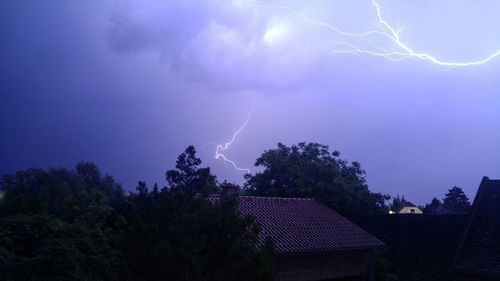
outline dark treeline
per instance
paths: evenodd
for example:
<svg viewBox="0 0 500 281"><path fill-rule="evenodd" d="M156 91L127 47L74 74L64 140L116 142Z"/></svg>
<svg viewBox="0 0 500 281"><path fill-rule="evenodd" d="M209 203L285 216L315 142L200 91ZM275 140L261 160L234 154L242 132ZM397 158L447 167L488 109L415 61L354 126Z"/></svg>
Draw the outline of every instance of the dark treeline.
<svg viewBox="0 0 500 281"><path fill-rule="evenodd" d="M167 186L160 188L156 185L149 189L145 182L139 182L135 192L127 193L110 175L102 175L96 165L89 163L80 163L73 169L29 169L10 175L3 175L0 182L0 280L272 280L274 254L271 240L263 244L258 242L259 227L252 218L238 215L237 202L233 195L223 195L220 200L211 200L210 195L219 193L231 183L219 183L208 167L202 167L194 147L190 146L178 157L175 169L166 172ZM263 196L314 197L348 217L387 212L384 202L389 196L371 192L366 183L363 171L358 163L350 163L340 158L338 151L329 152L328 147L312 143L301 143L290 147L278 143L278 148L266 151L257 159L256 166L263 166L262 172L246 176L247 181L238 193Z"/></svg>
<svg viewBox="0 0 500 281"><path fill-rule="evenodd" d="M454 186L453 188L449 189L442 201L434 197L430 203L426 204L423 208L424 213L435 214L467 214L471 208L471 204L469 199L460 187Z"/></svg>
<svg viewBox="0 0 500 281"><path fill-rule="evenodd" d="M460 187L454 186L453 188L449 189L442 200L438 200L435 196L430 203L418 207L426 214L460 214L458 215L468 214L471 208L471 203L469 199L464 192ZM392 201L389 205L391 210L397 210L403 206L407 201L404 196L398 196L393 197Z"/></svg>

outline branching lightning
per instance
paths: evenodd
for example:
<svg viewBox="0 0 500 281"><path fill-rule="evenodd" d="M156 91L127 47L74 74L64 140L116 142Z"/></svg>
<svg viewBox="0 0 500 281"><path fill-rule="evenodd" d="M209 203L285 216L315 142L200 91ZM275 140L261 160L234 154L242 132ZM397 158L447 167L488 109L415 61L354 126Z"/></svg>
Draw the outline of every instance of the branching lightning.
<svg viewBox="0 0 500 281"><path fill-rule="evenodd" d="M217 145L215 153L215 159L222 159L226 162L230 164L238 171L247 173L251 173L251 170L247 168L242 168L237 166L235 162L226 157L223 153L225 151L231 146L238 136L242 130L246 127L249 120L252 114L253 110L253 108L252 108L243 124L240 126L238 130L234 132L232 138L227 142L226 143Z"/></svg>
<svg viewBox="0 0 500 281"><path fill-rule="evenodd" d="M305 23L325 29L340 36L341 39L333 42L334 48L327 53L332 54L349 54L353 55L381 57L393 61L399 61L413 58L418 59L442 66L449 67L464 67L484 64L489 62L500 56L500 49L485 57L476 60L468 61L449 61L440 59L432 54L415 50L403 41L401 37L403 26L394 27L384 18L381 7L377 0L370 0L375 12L376 18L376 23L374 29L361 32L348 32L329 23L324 21L316 20L301 13L296 9L286 6L281 6L269 4L262 4L254 2L240 1L236 0L233 4L248 6L261 9L270 9L284 11L296 17ZM233 166L236 170L241 172L250 173L250 169L238 167L236 163L225 156L224 151L228 150L240 133L246 126L254 109L251 110L242 126L235 132L230 140L226 143L217 145L215 153L215 159L221 159Z"/></svg>
<svg viewBox="0 0 500 281"><path fill-rule="evenodd" d="M500 49L483 58L471 61L450 61L442 60L428 53L416 51L402 41L401 37L402 27L395 28L384 18L379 3L375 0L371 0L371 3L375 9L377 20L377 28L369 31L358 33L347 32L326 22L315 20L290 7L242 2L237 2L246 5L250 5L257 8L267 8L285 11L294 15L303 21L329 30L345 38L345 40L335 42L336 48L328 52L331 54L349 54L365 56L373 56L380 57L394 61L399 61L411 58L415 58L427 61L441 66L452 67L463 67L484 64L500 56ZM389 40L390 46L390 50L376 42L379 37ZM357 43L357 39L364 44Z"/></svg>
<svg viewBox="0 0 500 281"><path fill-rule="evenodd" d="M380 6L376 0L372 0L372 3L376 9L378 21L380 26L385 29L385 30L394 43L402 49L405 55L401 58L408 57L413 57L421 59L430 61L436 64L444 66L466 66L477 65L486 63L499 56L500 56L500 50L499 50L484 58L475 61L465 62L454 62L444 61L437 58L427 53L423 53L417 52L412 49L401 41L400 36L400 32L392 27L382 16Z"/></svg>

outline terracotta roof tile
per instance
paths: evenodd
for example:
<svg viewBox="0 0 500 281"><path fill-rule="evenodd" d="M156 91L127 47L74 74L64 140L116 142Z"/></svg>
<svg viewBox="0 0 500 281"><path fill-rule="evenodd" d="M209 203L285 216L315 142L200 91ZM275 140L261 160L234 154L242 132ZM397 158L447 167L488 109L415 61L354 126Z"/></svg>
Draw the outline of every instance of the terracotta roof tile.
<svg viewBox="0 0 500 281"><path fill-rule="evenodd" d="M345 218L326 206L313 199L239 196L239 211L245 215L253 215L262 228L260 238L261 244L267 236L272 239L278 253L298 253L321 252L356 249L362 249L384 247L383 243Z"/></svg>

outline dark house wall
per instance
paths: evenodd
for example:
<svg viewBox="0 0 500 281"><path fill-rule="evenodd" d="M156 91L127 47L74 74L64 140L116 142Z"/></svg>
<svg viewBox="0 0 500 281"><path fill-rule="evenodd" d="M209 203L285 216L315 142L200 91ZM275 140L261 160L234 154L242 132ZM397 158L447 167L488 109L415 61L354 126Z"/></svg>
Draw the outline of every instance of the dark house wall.
<svg viewBox="0 0 500 281"><path fill-rule="evenodd" d="M372 262L372 250L356 250L352 251L338 252L318 254L296 254L281 256L278 257L278 263L277 268L276 281L306 281L329 280L368 280Z"/></svg>
<svg viewBox="0 0 500 281"><path fill-rule="evenodd" d="M357 224L386 244L385 254L395 274L399 276L402 281L406 280L417 281L423 280L428 281L437 281L456 280L452 267L453 261L464 232L467 219L467 215L396 215L371 216L357 220Z"/></svg>

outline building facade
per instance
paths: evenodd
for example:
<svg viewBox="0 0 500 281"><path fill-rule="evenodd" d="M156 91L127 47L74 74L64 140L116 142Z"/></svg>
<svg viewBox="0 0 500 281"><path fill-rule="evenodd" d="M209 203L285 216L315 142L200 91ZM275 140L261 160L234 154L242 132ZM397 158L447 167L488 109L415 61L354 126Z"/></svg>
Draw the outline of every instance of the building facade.
<svg viewBox="0 0 500 281"><path fill-rule="evenodd" d="M261 231L259 239L262 244L267 238L273 241L277 255L276 273L275 280L280 281L306 281L329 280L373 280L372 271L373 258L376 250L385 247L383 243L356 225L326 206L313 199L239 196L239 211L245 215L251 215L261 227Z"/></svg>

